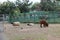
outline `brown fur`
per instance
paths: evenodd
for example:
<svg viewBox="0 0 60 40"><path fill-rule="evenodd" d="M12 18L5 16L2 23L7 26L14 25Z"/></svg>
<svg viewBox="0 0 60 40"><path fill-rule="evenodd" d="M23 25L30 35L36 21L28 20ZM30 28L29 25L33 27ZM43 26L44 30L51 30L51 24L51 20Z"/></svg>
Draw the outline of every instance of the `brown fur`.
<svg viewBox="0 0 60 40"><path fill-rule="evenodd" d="M48 23L44 20L41 20L40 22L40 26L41 28L43 24L44 27L48 27Z"/></svg>

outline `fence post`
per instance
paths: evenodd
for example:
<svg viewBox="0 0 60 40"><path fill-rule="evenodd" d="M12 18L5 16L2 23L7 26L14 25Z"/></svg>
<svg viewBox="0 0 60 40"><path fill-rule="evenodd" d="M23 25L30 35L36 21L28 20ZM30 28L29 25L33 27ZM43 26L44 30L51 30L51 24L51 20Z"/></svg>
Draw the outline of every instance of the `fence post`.
<svg viewBox="0 0 60 40"><path fill-rule="evenodd" d="M54 15L54 24L55 22L55 12L53 13Z"/></svg>

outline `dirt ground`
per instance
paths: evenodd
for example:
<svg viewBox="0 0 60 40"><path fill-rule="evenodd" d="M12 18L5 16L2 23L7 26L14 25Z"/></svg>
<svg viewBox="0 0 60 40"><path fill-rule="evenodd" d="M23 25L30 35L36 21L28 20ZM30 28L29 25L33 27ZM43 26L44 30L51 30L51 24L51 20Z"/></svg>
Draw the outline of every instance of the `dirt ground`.
<svg viewBox="0 0 60 40"><path fill-rule="evenodd" d="M60 40L60 24L49 24L49 27L43 28L45 27L41 28L40 28L39 24L35 24L32 26L27 26L27 24L20 24L20 26L12 26L12 24L5 23L4 25L5 31L5 33L10 40ZM21 29L22 28L24 29Z"/></svg>

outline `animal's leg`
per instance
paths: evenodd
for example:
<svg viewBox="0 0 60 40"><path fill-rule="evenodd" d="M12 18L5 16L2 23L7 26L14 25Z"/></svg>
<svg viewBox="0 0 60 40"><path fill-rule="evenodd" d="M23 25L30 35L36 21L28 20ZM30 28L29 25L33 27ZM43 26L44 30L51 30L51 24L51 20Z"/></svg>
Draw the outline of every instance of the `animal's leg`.
<svg viewBox="0 0 60 40"><path fill-rule="evenodd" d="M48 27L48 23L47 22L45 23L46 27Z"/></svg>
<svg viewBox="0 0 60 40"><path fill-rule="evenodd" d="M46 24L43 24L44 27L46 27Z"/></svg>
<svg viewBox="0 0 60 40"><path fill-rule="evenodd" d="M42 28L42 24L40 24L41 29Z"/></svg>
<svg viewBox="0 0 60 40"><path fill-rule="evenodd" d="M48 28L48 23L46 25Z"/></svg>

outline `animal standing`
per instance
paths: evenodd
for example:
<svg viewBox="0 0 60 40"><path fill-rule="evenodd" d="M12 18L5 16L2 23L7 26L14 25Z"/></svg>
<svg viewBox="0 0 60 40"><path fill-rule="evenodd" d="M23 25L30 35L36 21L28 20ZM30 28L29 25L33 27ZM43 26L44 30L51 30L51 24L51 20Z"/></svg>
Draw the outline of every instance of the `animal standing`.
<svg viewBox="0 0 60 40"><path fill-rule="evenodd" d="M42 19L40 22L40 26L41 28L44 27L48 27L48 22L47 24L46 20Z"/></svg>

